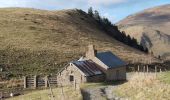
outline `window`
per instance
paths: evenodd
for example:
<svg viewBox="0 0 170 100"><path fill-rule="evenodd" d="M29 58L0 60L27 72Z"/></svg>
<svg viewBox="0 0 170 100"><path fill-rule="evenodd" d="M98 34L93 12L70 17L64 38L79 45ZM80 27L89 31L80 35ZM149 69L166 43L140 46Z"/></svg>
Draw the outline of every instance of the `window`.
<svg viewBox="0 0 170 100"><path fill-rule="evenodd" d="M73 81L74 81L74 77L75 76L71 75L70 75L69 79L70 77L70 82Z"/></svg>

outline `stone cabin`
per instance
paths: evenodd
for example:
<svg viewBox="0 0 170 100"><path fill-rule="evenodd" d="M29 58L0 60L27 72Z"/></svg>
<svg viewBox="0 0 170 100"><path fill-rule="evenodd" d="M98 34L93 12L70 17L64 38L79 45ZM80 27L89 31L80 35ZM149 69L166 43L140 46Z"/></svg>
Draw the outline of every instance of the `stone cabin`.
<svg viewBox="0 0 170 100"><path fill-rule="evenodd" d="M93 45L89 45L85 57L81 57L78 61L73 61L66 65L62 70L57 73L57 81L59 85L70 85L75 83L78 84L88 82L99 82L117 80L126 80L126 63L109 51L105 52L98 52L95 50Z"/></svg>

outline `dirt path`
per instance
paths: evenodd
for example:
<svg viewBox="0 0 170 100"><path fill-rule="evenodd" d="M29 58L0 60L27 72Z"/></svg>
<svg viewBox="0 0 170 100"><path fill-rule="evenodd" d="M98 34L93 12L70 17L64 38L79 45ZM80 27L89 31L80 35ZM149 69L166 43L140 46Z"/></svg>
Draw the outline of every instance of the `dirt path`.
<svg viewBox="0 0 170 100"><path fill-rule="evenodd" d="M115 95L114 95L113 91L115 87L116 89L116 86L100 86L102 87L98 87L92 88L84 89L82 95L83 93L83 100L125 100L125 99L118 97Z"/></svg>
<svg viewBox="0 0 170 100"><path fill-rule="evenodd" d="M99 86L94 88L94 87L92 88L84 89L82 94L83 96L83 100L126 100L128 99L118 97L113 93L115 92L113 92L115 88L117 88L118 85L121 85L119 84L117 85L113 85L103 86ZM131 79L131 78L134 74L133 72L131 73L127 73L127 81Z"/></svg>

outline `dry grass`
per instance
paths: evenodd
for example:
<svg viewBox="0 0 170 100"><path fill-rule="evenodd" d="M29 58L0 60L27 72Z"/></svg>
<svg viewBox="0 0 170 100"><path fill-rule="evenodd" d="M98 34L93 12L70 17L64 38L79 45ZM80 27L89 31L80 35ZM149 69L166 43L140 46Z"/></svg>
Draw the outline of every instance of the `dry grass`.
<svg viewBox="0 0 170 100"><path fill-rule="evenodd" d="M168 84L167 84L160 82L154 73L144 74L145 73L141 73L137 74L137 73L132 76L133 77L129 80L130 81L122 85L118 86L119 87L115 90L113 91L119 96L130 99L131 100L169 100L170 98L170 85Z"/></svg>
<svg viewBox="0 0 170 100"><path fill-rule="evenodd" d="M127 52L121 49L126 49L128 53L132 52L128 50L133 50L135 53L134 49L129 48L126 46L116 41L110 37L106 35L102 30L101 32L99 25L91 18L85 14L82 14L75 10L53 11L44 11L32 9L1 9L0 12L2 13L0 17L1 18L0 23L2 23L0 32L0 36L3 37L1 41L1 44L9 44L7 45L2 45L1 48L5 48L9 46L9 45L13 48L17 48L21 49L22 48L36 51L43 50L53 50L58 52L64 50L72 49L71 51L75 50L74 54L75 53L77 52L75 51L81 47L84 47L78 51L78 52L82 51L87 44L93 43L97 45L100 49L105 49L105 48L113 50L117 53L125 52ZM136 51L137 53L141 53L139 52ZM115 47L112 46L114 45Z"/></svg>
<svg viewBox="0 0 170 100"><path fill-rule="evenodd" d="M81 94L79 90L74 90L73 87L65 87L63 88L64 94L63 96L62 91L62 89L61 88L57 88L53 89L53 92L55 100L82 100L82 98ZM8 99L6 100L51 100L50 97L50 90L48 89L46 90L39 90L31 92L27 94L23 95Z"/></svg>
<svg viewBox="0 0 170 100"><path fill-rule="evenodd" d="M6 8L4 9L0 9L0 64L7 69L3 70L12 77L20 76L24 75L37 74L47 74L56 73L58 68L65 66L60 63L66 63L73 60L77 59L83 55L84 55L87 44L94 44L99 51L103 51L107 50L111 51L127 62L131 61L134 59L139 59L140 62L142 58L147 60L148 56L137 50L129 47L121 43L110 37L103 31L101 29L98 23L93 19L86 14L78 11L74 9L74 10L51 11L47 11L31 9L11 8ZM7 74L5 72L2 76Z"/></svg>
<svg viewBox="0 0 170 100"><path fill-rule="evenodd" d="M0 88L5 88L3 89L7 88L11 88L23 86L23 80L19 79L16 79L14 78L9 80L3 81L1 81L0 84Z"/></svg>

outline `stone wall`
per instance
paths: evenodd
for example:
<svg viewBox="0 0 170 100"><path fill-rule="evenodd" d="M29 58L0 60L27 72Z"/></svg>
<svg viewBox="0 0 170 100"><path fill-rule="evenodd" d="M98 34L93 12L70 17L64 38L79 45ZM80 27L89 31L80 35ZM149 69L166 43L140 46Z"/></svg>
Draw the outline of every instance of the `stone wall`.
<svg viewBox="0 0 170 100"><path fill-rule="evenodd" d="M81 83L92 82L101 82L105 80L105 76L104 74L92 76L85 76L83 72L80 71L82 70L79 70L76 66L71 63L71 64L68 65L64 70L60 72L57 76L58 85L62 86L71 85L80 85ZM70 76L73 76L74 78L74 80L72 81L70 81Z"/></svg>
<svg viewBox="0 0 170 100"><path fill-rule="evenodd" d="M83 73L80 72L79 69L72 64L70 64L66 67L65 68L65 69L58 74L57 77L58 85L66 86L67 85L71 85L78 84L86 82L86 77L83 76ZM70 81L70 76L73 76L74 77L73 81Z"/></svg>
<svg viewBox="0 0 170 100"><path fill-rule="evenodd" d="M89 45L86 53L86 57L89 59L93 59L96 55L97 51L95 50L94 45Z"/></svg>

